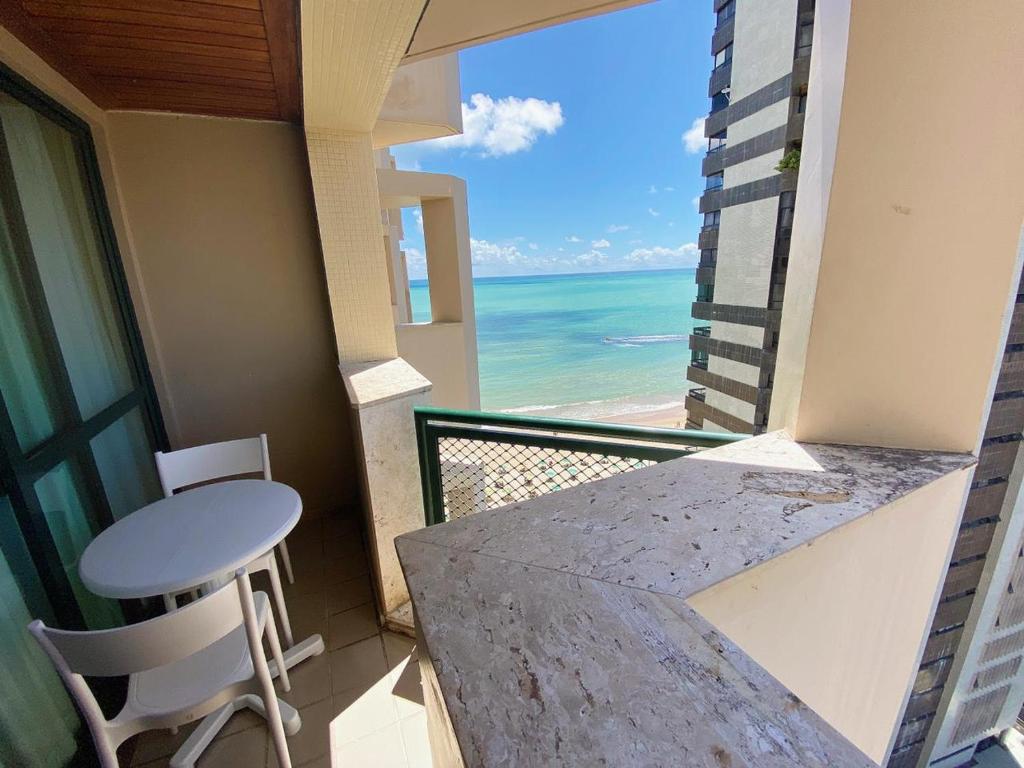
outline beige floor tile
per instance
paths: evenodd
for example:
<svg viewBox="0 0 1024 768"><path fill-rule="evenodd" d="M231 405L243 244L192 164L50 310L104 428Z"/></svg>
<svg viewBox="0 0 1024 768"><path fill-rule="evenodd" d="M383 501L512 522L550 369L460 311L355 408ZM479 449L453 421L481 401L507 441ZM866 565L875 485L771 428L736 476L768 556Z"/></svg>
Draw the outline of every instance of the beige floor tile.
<svg viewBox="0 0 1024 768"><path fill-rule="evenodd" d="M427 726L426 714L424 710L415 715L406 718L400 721L400 729L408 763L411 768L432 768L432 764Z"/></svg>
<svg viewBox="0 0 1024 768"><path fill-rule="evenodd" d="M324 569L326 583L329 587L368 573L369 569L367 557L360 544L358 548L347 544L337 549L332 549L329 545L325 553L325 562Z"/></svg>
<svg viewBox="0 0 1024 768"><path fill-rule="evenodd" d="M300 709L302 725L298 733L287 738L289 752L293 766L302 766L316 759L330 754L330 725L335 713L334 705L331 699L328 699ZM266 765L270 768L276 768L279 764L273 742L267 734L267 752Z"/></svg>
<svg viewBox="0 0 1024 768"><path fill-rule="evenodd" d="M334 693L338 694L354 688L368 689L387 676L388 672L382 641L379 635L374 635L368 638L329 653L331 686Z"/></svg>
<svg viewBox="0 0 1024 768"><path fill-rule="evenodd" d="M158 759L166 759L174 753L188 737L196 725L191 724L181 728L177 734L173 735L167 730L155 730L144 732L136 738L132 765L140 766Z"/></svg>
<svg viewBox="0 0 1024 768"><path fill-rule="evenodd" d="M415 647L415 643L412 639L400 634L388 631L383 632L384 647L389 669L393 669L410 657Z"/></svg>
<svg viewBox="0 0 1024 768"><path fill-rule="evenodd" d="M327 597L324 591L311 591L304 594L285 595L285 602L292 628L294 638L299 641L313 634L325 634L327 630Z"/></svg>
<svg viewBox="0 0 1024 768"><path fill-rule="evenodd" d="M403 746L400 727L396 724L335 749L332 754L333 768L362 768L366 767L381 768L405 768L408 764Z"/></svg>
<svg viewBox="0 0 1024 768"><path fill-rule="evenodd" d="M266 758L267 742L267 733L265 729L252 728L240 732L215 739L205 751L196 764L196 768L252 768L263 765Z"/></svg>
<svg viewBox="0 0 1024 768"><path fill-rule="evenodd" d="M399 719L394 699L390 692L389 681L385 678L366 691L353 689L333 697L336 714L331 723L331 738L332 750L342 745L362 738L390 725L397 723Z"/></svg>
<svg viewBox="0 0 1024 768"><path fill-rule="evenodd" d="M327 651L319 655L311 657L289 669L289 675L291 686L291 692L283 693L279 682L276 686L280 696L291 705L299 709L320 701L327 699L332 695L331 678L331 667L328 657Z"/></svg>
<svg viewBox="0 0 1024 768"><path fill-rule="evenodd" d="M391 683L391 692L400 718L417 714L424 711L424 701L418 662L408 659L389 673L389 679Z"/></svg>
<svg viewBox="0 0 1024 768"><path fill-rule="evenodd" d="M330 513L324 516L322 523L323 536L326 541L355 534L361 534L362 528L362 515L361 510L354 509Z"/></svg>
<svg viewBox="0 0 1024 768"><path fill-rule="evenodd" d="M328 622L328 636L326 640L328 649L335 650L377 634L379 630L377 623L375 608L372 604L365 604L330 616Z"/></svg>
<svg viewBox="0 0 1024 768"><path fill-rule="evenodd" d="M329 614L337 613L373 601L373 595L369 574L365 574L330 586L326 593L327 607Z"/></svg>

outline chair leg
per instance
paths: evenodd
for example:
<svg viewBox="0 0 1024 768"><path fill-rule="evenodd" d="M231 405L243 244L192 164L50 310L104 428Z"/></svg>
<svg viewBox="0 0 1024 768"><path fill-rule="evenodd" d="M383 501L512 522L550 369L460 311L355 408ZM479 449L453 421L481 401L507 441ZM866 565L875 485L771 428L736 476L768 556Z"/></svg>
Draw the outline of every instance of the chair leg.
<svg viewBox="0 0 1024 768"><path fill-rule="evenodd" d="M287 668L284 662L281 646L273 611L269 610L267 613L267 637L278 672L278 676L281 680L283 691L288 692L291 690L289 677Z"/></svg>
<svg viewBox="0 0 1024 768"><path fill-rule="evenodd" d="M268 571L271 583L271 590L273 594L275 604L274 609L280 618L281 627L283 632L286 646L290 648L294 645L293 637L284 597L276 560L272 553L268 559L269 563Z"/></svg>
<svg viewBox="0 0 1024 768"><path fill-rule="evenodd" d="M290 556L286 541L283 538L278 545L278 549L281 555L287 579L289 584L294 584L294 578Z"/></svg>

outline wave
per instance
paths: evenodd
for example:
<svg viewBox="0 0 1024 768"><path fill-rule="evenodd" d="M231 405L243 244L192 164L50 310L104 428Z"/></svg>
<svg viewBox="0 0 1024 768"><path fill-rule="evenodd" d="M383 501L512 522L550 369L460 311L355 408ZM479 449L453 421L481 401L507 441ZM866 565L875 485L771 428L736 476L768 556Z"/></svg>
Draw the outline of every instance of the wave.
<svg viewBox="0 0 1024 768"><path fill-rule="evenodd" d="M619 346L634 347L649 344L680 342L688 341L688 336L679 334L669 334L665 335L644 335L621 337L603 337L602 343Z"/></svg>
<svg viewBox="0 0 1024 768"><path fill-rule="evenodd" d="M593 405L611 401L601 400L591 400L555 405L534 405L500 409L499 412L511 414L520 413L529 413L580 406Z"/></svg>
<svg viewBox="0 0 1024 768"><path fill-rule="evenodd" d="M541 415L545 412L558 411L553 415L563 418L572 418L586 420L612 420L616 417L623 417L633 414L640 414L682 407L686 404L683 400L667 399L655 396L631 396L627 397L584 401L551 405L536 405L500 409L501 413L516 414Z"/></svg>

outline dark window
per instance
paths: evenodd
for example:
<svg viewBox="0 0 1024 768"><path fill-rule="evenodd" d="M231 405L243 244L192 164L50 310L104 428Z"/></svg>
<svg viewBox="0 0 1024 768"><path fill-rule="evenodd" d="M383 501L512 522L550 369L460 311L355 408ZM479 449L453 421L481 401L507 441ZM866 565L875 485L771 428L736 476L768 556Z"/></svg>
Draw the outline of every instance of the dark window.
<svg viewBox="0 0 1024 768"><path fill-rule="evenodd" d="M702 284L698 286L697 297L697 301L702 302L713 302L714 286L713 282L708 284Z"/></svg>
<svg viewBox="0 0 1024 768"><path fill-rule="evenodd" d="M726 145L727 130L724 130L708 138L708 152L709 154L723 149Z"/></svg>
<svg viewBox="0 0 1024 768"><path fill-rule="evenodd" d="M717 259L717 249L705 249L701 251L700 257L699 266L704 267L712 267L716 265Z"/></svg>
<svg viewBox="0 0 1024 768"><path fill-rule="evenodd" d="M806 93L801 93L796 96L795 113L798 114L803 114L806 109L806 101L807 97Z"/></svg>
<svg viewBox="0 0 1024 768"><path fill-rule="evenodd" d="M25 758L46 756L48 764L78 765L74 708L39 653L26 654L31 643L20 629L32 616L68 629L99 629L122 624L140 607L91 594L79 579L76 564L87 543L110 523L161 496L152 456L166 441L114 237L89 126L9 71L0 66L0 303L4 316L0 324L0 509L0 598L8 621L18 622L0 640L0 657L19 660L6 666L10 691L18 691L22 700L0 704L0 742L11 743L11 706L21 707L17 741Z"/></svg>
<svg viewBox="0 0 1024 768"><path fill-rule="evenodd" d="M802 57L810 55L812 45L813 31L813 21L801 23L798 29L797 38L796 57Z"/></svg>
<svg viewBox="0 0 1024 768"><path fill-rule="evenodd" d="M717 172L719 173L712 174L706 177L706 190L713 190L722 188L724 181L724 176L723 172Z"/></svg>
<svg viewBox="0 0 1024 768"><path fill-rule="evenodd" d="M704 215L703 227L707 228L710 227L719 227L721 210L707 211Z"/></svg>
<svg viewBox="0 0 1024 768"><path fill-rule="evenodd" d="M712 95L710 113L713 114L728 106L730 97L728 89L724 89Z"/></svg>
<svg viewBox="0 0 1024 768"><path fill-rule="evenodd" d="M730 43L714 55L714 70L732 61L733 45Z"/></svg>
<svg viewBox="0 0 1024 768"><path fill-rule="evenodd" d="M730 0L717 11L717 15L716 28L721 26L735 15L735 0Z"/></svg>
<svg viewBox="0 0 1024 768"><path fill-rule="evenodd" d="M790 191L781 193L780 200L779 225L780 229L788 229L792 228L795 203L795 192Z"/></svg>

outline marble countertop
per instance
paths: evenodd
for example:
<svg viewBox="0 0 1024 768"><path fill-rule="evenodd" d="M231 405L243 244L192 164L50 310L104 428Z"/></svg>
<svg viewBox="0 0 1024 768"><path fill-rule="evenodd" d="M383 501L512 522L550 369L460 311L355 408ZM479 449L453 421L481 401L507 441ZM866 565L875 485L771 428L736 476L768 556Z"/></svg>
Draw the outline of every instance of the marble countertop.
<svg viewBox="0 0 1024 768"><path fill-rule="evenodd" d="M652 766L869 766L874 764L690 608L684 600L692 594L794 548L976 461L972 456L858 447L798 444L782 433L773 433L400 536L396 543L426 645L467 766L605 765Z"/></svg>

